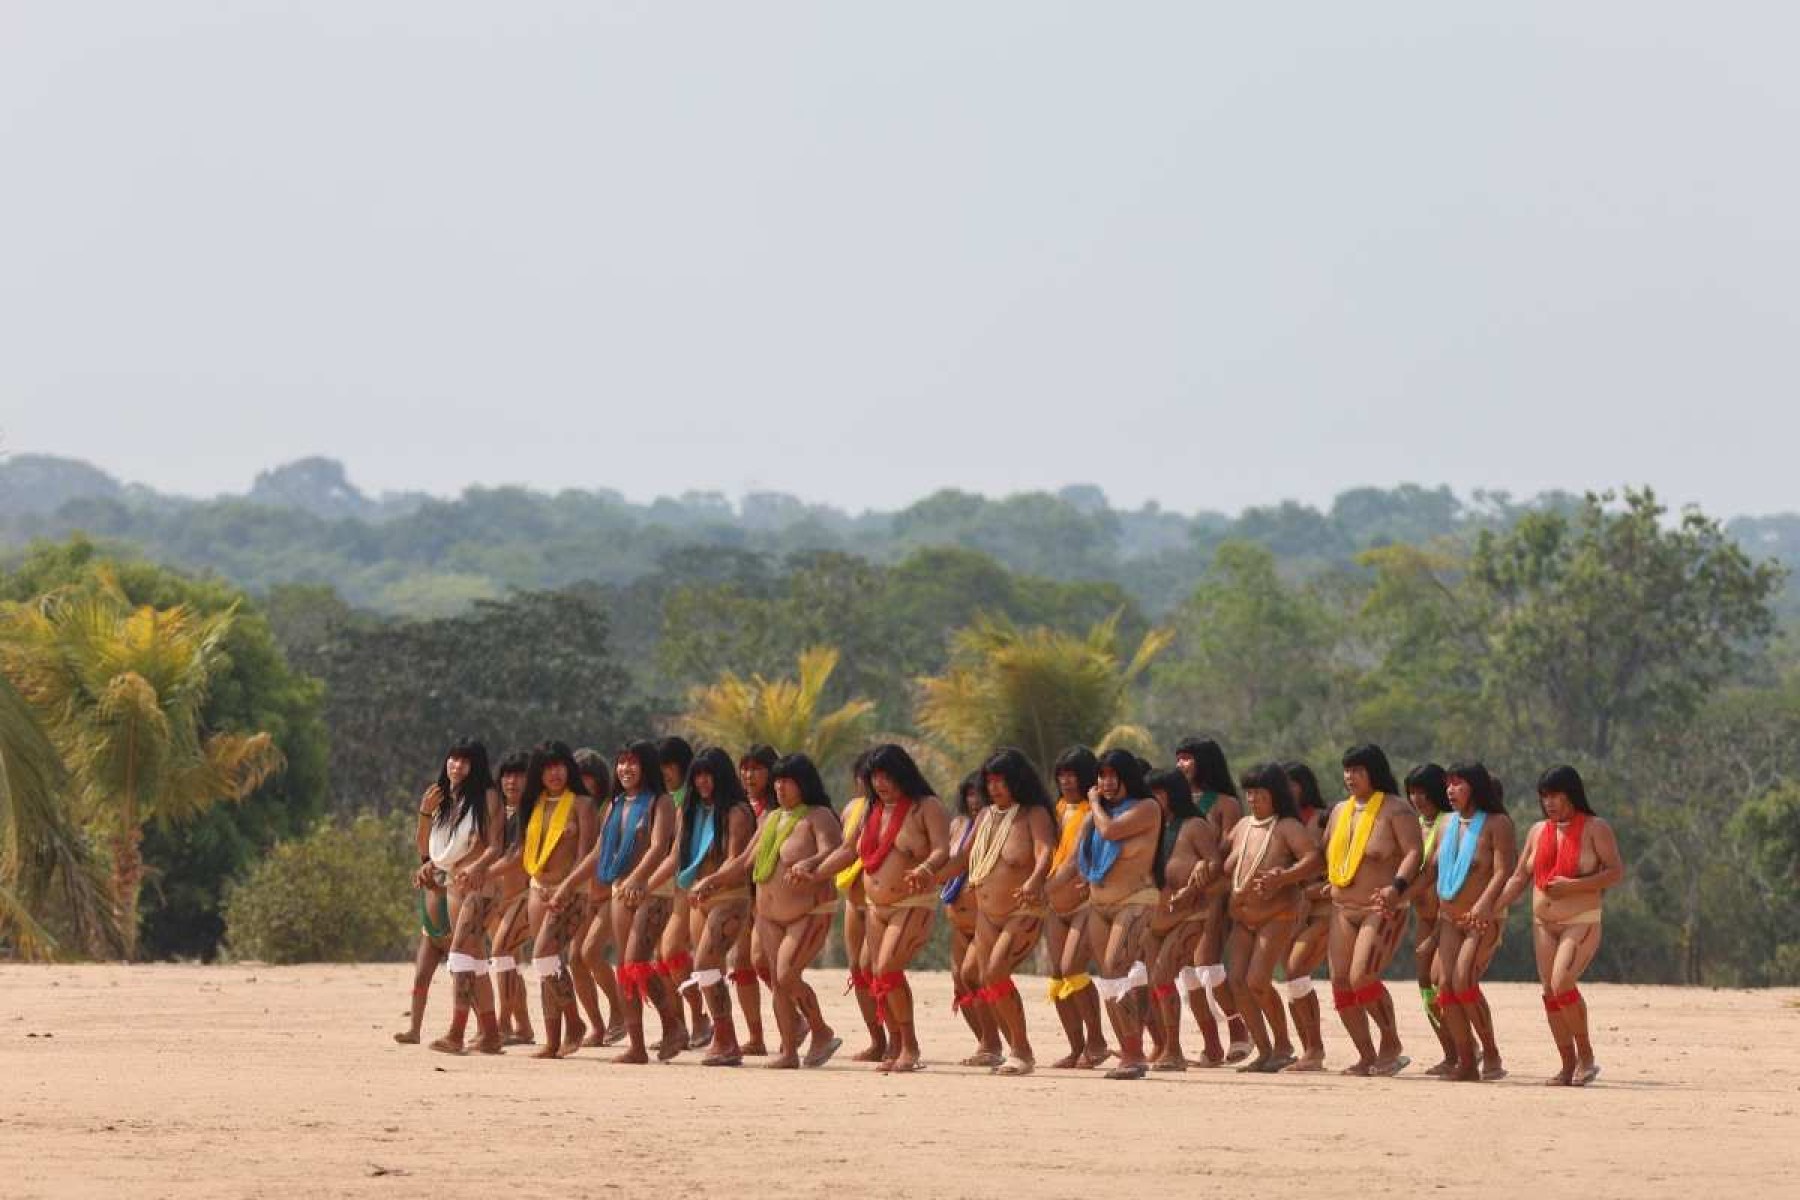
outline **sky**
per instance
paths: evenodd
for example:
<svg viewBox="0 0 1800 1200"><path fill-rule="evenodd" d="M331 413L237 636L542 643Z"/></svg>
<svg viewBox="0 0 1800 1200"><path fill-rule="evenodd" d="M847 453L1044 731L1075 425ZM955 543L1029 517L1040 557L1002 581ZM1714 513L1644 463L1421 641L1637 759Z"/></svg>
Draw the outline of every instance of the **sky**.
<svg viewBox="0 0 1800 1200"><path fill-rule="evenodd" d="M853 509L898 507L943 486L995 494L1093 481L1118 505L1221 510L1403 481L1530 493L1640 483L1722 515L1799 509L1800 369L1800 86L1793 5L1518 1L1504 5L951 2L568 3L393 0L83 2L7 0L0 26L0 449L81 457L128 480L197 496L245 489L259 470L313 453L341 458L362 489L457 493L470 484L616 488L629 496L773 489Z"/></svg>

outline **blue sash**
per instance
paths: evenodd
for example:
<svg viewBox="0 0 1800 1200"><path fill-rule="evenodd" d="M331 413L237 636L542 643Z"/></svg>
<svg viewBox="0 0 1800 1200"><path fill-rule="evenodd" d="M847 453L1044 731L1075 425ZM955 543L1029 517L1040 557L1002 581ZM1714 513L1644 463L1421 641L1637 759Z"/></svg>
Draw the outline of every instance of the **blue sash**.
<svg viewBox="0 0 1800 1200"><path fill-rule="evenodd" d="M1121 844L1102 837L1097 825L1090 817L1088 827L1083 831L1077 851L1077 864L1080 874L1092 885L1103 881L1122 853ZM1139 803L1140 799L1128 798L1109 810L1109 815L1115 817L1121 816Z"/></svg>
<svg viewBox="0 0 1800 1200"><path fill-rule="evenodd" d="M1453 826L1438 853L1437 891L1441 900L1453 900L1462 889L1470 872L1487 814L1480 810L1466 826L1460 818L1455 818Z"/></svg>
<svg viewBox="0 0 1800 1200"><path fill-rule="evenodd" d="M647 812L655 798L654 792L645 792L632 797L629 801L615 801L609 814L603 831L601 853L596 866L597 878L603 884L613 884L624 874ZM624 810L628 804L631 810L629 836L623 834Z"/></svg>
<svg viewBox="0 0 1800 1200"><path fill-rule="evenodd" d="M695 803L691 808L691 816L697 818L686 830L684 851L676 878L677 887L685 890L692 887L702 866L712 850L715 839L717 818L710 806ZM701 835L696 843L696 829Z"/></svg>

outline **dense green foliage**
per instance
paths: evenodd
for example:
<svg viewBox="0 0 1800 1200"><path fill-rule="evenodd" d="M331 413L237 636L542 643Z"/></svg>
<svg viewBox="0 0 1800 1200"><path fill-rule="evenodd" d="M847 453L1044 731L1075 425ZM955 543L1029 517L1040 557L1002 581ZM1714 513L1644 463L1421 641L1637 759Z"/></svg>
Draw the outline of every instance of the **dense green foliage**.
<svg viewBox="0 0 1800 1200"><path fill-rule="evenodd" d="M418 927L413 890L407 885L412 861L408 855L407 821L362 816L346 825L324 823L302 838L281 843L251 870L247 878L228 892L224 908L227 947L234 956L276 963L391 960L406 958Z"/></svg>
<svg viewBox="0 0 1800 1200"><path fill-rule="evenodd" d="M1194 731L1220 735L1238 769L1264 757L1305 758L1330 786L1347 743L1378 740L1401 769L1421 760L1483 759L1503 777L1515 817L1535 819L1534 778L1553 761L1577 763L1628 856L1627 882L1608 899L1608 931L1595 972L1603 977L1733 984L1800 982L1800 854L1793 831L1800 792L1800 656L1778 623L1796 608L1776 560L1800 560L1800 518L1743 519L1723 526L1696 513L1666 514L1649 495L1544 497L1528 505L1407 486L1346 492L1326 511L1290 502L1227 516L1113 511L1092 487L997 501L946 491L896 513L849 515L767 494L732 505L706 494L636 506L608 493L471 492L456 501L362 497L331 465L313 462L265 475L249 498L192 504L81 480L34 478L45 503L14 504L0 465L0 539L87 529L122 541L119 552L226 575L193 579L135 560L118 570L145 598L226 604L250 588L229 686L210 699L221 727L274 730L291 767L249 802L151 837L160 874L147 899L158 953L204 953L219 937L219 885L328 805L340 820L402 806L426 783L447 740L474 732L497 751L551 735L609 750L627 735L676 729L693 692L731 673L785 680L808 647L829 646L841 656L816 702L821 712L870 699L874 730L930 743L944 775L974 753L923 718L921 681L969 669L975 646L957 636L991 619L1039 638L1053 679L1055 654L1114 616L1123 656L1155 628L1172 639L1130 690L1129 715L1164 750ZM4 596L30 595L80 574L97 551L79 539L32 550L0 582ZM1530 939L1518 910L1496 972L1530 977ZM961 697L979 704L1034 690L985 688L971 676Z"/></svg>

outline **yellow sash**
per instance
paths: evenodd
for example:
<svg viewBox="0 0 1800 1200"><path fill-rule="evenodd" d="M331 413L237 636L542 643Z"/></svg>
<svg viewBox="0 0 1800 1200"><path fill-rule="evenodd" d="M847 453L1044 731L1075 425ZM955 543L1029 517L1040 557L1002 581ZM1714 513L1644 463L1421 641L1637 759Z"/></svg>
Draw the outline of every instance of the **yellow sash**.
<svg viewBox="0 0 1800 1200"><path fill-rule="evenodd" d="M1085 801L1072 803L1060 798L1057 803L1057 815L1059 823L1059 840L1052 860L1052 871L1059 869L1076 854L1087 806Z"/></svg>
<svg viewBox="0 0 1800 1200"><path fill-rule="evenodd" d="M1385 798L1385 792L1375 792L1359 815L1347 816L1339 821L1331 836L1327 854L1329 883L1339 887L1348 886L1359 870L1366 848Z"/></svg>
<svg viewBox="0 0 1800 1200"><path fill-rule="evenodd" d="M540 797L528 823L523 854L523 864L528 875L535 878L541 871L559 843L573 810L575 795L566 790L560 796L552 798ZM547 806L552 801L556 807L550 818L547 838L544 829L544 818Z"/></svg>
<svg viewBox="0 0 1800 1200"><path fill-rule="evenodd" d="M846 807L843 817L843 839L846 844L854 844L860 831L860 827L868 806L866 797L858 796L851 800ZM862 871L862 864L859 858L836 874L834 882L838 891L847 891L859 877Z"/></svg>
<svg viewBox="0 0 1800 1200"><path fill-rule="evenodd" d="M1002 812L991 808L983 813L974 840L967 871L967 882L978 887L997 865L1011 827L1019 812L1019 806L1015 803Z"/></svg>

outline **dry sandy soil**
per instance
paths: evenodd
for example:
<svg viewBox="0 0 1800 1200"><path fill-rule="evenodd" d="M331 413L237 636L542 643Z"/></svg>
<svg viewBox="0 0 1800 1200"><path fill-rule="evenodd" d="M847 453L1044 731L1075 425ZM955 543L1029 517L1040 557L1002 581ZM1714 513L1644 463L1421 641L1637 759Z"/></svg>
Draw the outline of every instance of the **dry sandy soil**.
<svg viewBox="0 0 1800 1200"><path fill-rule="evenodd" d="M1205 1194L1399 1197L1437 1189L1453 1196L1800 1195L1800 993L1588 986L1603 1077L1588 1091L1538 1087L1555 1062L1534 987L1488 987L1513 1078L1494 1085L1451 1085L1410 1072L1392 1081L1191 1071L1128 1084L1057 1071L1014 1080L945 1064L969 1052L941 974L919 980L928 1071L908 1077L878 1076L842 1057L820 1071L706 1070L690 1055L667 1067L614 1067L593 1050L565 1062L445 1057L391 1042L411 971L405 967L0 967L0 1196L263 1196L664 1195L1158 1197ZM1036 983L1027 992L1044 1059L1060 1040ZM1401 1011L1410 1052L1422 1059L1430 1036L1415 1002ZM854 1007L831 987L826 1009L850 1040ZM440 975L426 1029L441 1028L448 994ZM1348 1049L1340 1028L1328 1025L1328 1052L1341 1065Z"/></svg>

